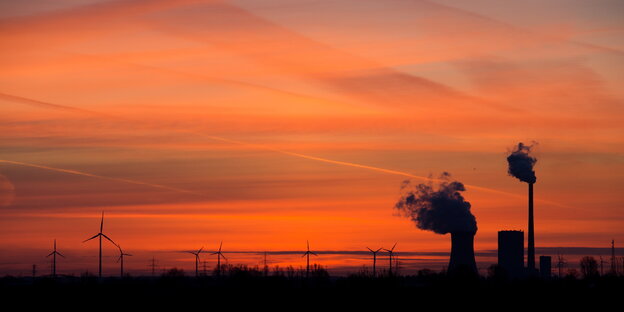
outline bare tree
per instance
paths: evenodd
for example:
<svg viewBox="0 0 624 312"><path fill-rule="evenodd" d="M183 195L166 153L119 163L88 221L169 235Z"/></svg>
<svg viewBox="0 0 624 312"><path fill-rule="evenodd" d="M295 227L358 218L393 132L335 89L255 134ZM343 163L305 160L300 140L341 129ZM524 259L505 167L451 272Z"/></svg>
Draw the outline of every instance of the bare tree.
<svg viewBox="0 0 624 312"><path fill-rule="evenodd" d="M598 276L599 276L598 265L598 264L597 260L593 257L589 256L584 256L580 261L580 266L581 272L585 279L586 278L594 278Z"/></svg>

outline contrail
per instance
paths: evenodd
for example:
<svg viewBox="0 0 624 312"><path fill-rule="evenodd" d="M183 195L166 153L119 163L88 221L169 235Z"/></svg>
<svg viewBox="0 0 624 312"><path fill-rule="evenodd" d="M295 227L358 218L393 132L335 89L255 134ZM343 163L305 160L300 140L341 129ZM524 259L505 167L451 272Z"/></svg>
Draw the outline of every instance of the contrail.
<svg viewBox="0 0 624 312"><path fill-rule="evenodd" d="M189 134L199 135L213 140L265 150L305 159L369 170L427 181L442 182L442 180L424 176L415 175L407 172L366 165L342 161L308 155L274 148L269 146L241 141L210 135L195 131L174 129L174 131ZM119 181L136 184L149 185L156 187L188 193L199 194L194 192L160 185L156 186L148 183L118 178L103 177L71 170L61 169L10 161L3 161L5 162L47 169L93 177ZM524 196L517 194L490 188L467 184L463 184L467 187L476 190L518 198L524 198ZM8 95L7 99L24 99L17 102L23 103L27 102L40 103L50 104L44 105L52 108L59 107L71 109L73 107L54 104ZM105 116L109 118L128 121L130 120L120 117L76 108L75 110L100 116ZM546 200L536 198L536 201L560 207L569 208L568 206L558 203ZM0 93L0 96L4 93Z"/></svg>
<svg viewBox="0 0 624 312"><path fill-rule="evenodd" d="M155 188L163 189L171 191L190 194L201 195L200 193L195 192L188 190L157 184L139 181L128 179L103 176L69 169L59 168L35 164L16 161L0 159L0 162L17 165L41 169L76 175L84 176L89 177L100 179L115 181L133 184Z"/></svg>
<svg viewBox="0 0 624 312"><path fill-rule="evenodd" d="M438 182L446 182L442 179L416 175L407 172L372 166L324 158L302 154L284 150L278 149L263 145L250 143L214 136L204 135L200 133L193 132L193 133L202 135L205 137L215 140L252 147L258 149L262 149L296 157L323 162L345 166L364 169L412 178L420 180ZM485 187L468 184L464 184L464 186L477 190L509 196L517 198L525 198L521 195ZM568 208L568 206L547 200L539 199L540 202L560 207Z"/></svg>
<svg viewBox="0 0 624 312"><path fill-rule="evenodd" d="M62 105L41 101L8 94L0 93L0 100L2 100L21 103L33 106L43 107L55 109L65 111L69 111L79 113L86 113L94 115L111 117L109 115L71 106Z"/></svg>

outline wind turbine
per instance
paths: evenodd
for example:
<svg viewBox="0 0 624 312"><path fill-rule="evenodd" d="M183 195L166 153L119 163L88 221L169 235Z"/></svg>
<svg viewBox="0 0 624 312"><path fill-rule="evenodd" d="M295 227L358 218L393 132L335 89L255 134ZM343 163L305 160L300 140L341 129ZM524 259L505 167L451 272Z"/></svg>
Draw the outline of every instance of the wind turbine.
<svg viewBox="0 0 624 312"><path fill-rule="evenodd" d="M198 267L200 259L200 257L199 256L203 249L203 245L197 252L187 251L187 253L191 253L191 254L195 255L195 267L196 277L198 277Z"/></svg>
<svg viewBox="0 0 624 312"><path fill-rule="evenodd" d="M57 251L56 244L56 239L54 239L54 248L53 250L47 257L53 256L52 265L52 274L53 278L56 278L56 255L58 255L65 258L62 254ZM33 271L35 270L33 267Z"/></svg>
<svg viewBox="0 0 624 312"><path fill-rule="evenodd" d="M102 237L106 238L109 241L116 246L118 245L114 242L114 241L104 234L103 233L103 223L104 213L102 210L102 213L100 229L99 233L88 239L84 241L83 242L83 243L88 241L99 237L99 278L103 277L102 276Z"/></svg>
<svg viewBox="0 0 624 312"><path fill-rule="evenodd" d="M393 252L397 244L396 242L390 250L384 248L389 254L389 274L391 277L392 273L392 262Z"/></svg>
<svg viewBox="0 0 624 312"><path fill-rule="evenodd" d="M307 241L307 250L302 256L302 257L306 256L307 257L306 272L306 278L309 277L310 265L310 254L317 256L318 256L317 254L311 251L310 252L310 248L309 241Z"/></svg>
<svg viewBox="0 0 624 312"><path fill-rule="evenodd" d="M368 250L373 253L373 277L376 277L376 259L377 253L383 248L380 248L376 250L372 250L371 248L367 247Z"/></svg>
<svg viewBox="0 0 624 312"><path fill-rule="evenodd" d="M133 256L130 254L124 253L120 245L117 245L118 248L120 252L120 255L117 261L118 263L119 261L121 266L120 273L121 278L125 277L124 276L124 260L123 262L124 256Z"/></svg>
<svg viewBox="0 0 624 312"><path fill-rule="evenodd" d="M222 257L227 260L227 258L223 255L221 251L222 249L222 244L223 242L221 240L220 246L217 252L212 253L211 255L215 255L216 254L218 256L217 271L218 276L222 275L221 274L221 266L220 261L221 257Z"/></svg>

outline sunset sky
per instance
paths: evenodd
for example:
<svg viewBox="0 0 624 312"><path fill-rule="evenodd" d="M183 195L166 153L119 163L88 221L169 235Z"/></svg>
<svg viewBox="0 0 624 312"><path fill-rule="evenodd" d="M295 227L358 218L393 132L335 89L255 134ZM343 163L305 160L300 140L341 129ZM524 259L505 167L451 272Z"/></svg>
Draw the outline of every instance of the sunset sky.
<svg viewBox="0 0 624 312"><path fill-rule="evenodd" d="M272 265L303 267L306 239L320 255L313 262L332 268L358 269L371 263L365 248L391 247L395 242L405 270L445 266L451 237L421 230L394 209L403 180L422 183L445 172L466 185L465 199L471 203L478 227L475 243L480 270L495 262L498 230L527 230L527 185L508 175L506 157L517 142L537 142L531 153L536 157L535 220L537 255L555 255L555 246L571 255L581 247L607 248L624 244L624 2L617 0L528 0L524 1L400 0L155 0L117 1L95 0L0 0L0 274L29 274L34 263L44 275L50 270L47 258L55 238L66 259L59 260L58 271L66 275L97 270L97 242L81 243L98 232L100 213L105 212L104 232L134 256L125 260L130 273L141 274L154 256L162 267L194 268L194 257L182 251L217 248L221 240L230 264L259 265L266 250ZM117 274L116 247L105 244L105 275ZM212 269L216 258L202 253Z"/></svg>

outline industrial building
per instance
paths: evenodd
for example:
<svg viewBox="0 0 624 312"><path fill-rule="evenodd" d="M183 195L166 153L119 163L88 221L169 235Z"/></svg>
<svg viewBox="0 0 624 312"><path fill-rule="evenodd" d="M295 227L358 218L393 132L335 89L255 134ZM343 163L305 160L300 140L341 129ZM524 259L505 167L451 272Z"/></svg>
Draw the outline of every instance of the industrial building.
<svg viewBox="0 0 624 312"><path fill-rule="evenodd" d="M510 278L520 278L524 276L524 235L523 231L498 231L498 265L507 273Z"/></svg>
<svg viewBox="0 0 624 312"><path fill-rule="evenodd" d="M542 279L549 279L551 276L552 264L552 260L551 256L540 256L540 264L539 262L540 268L540 275Z"/></svg>

